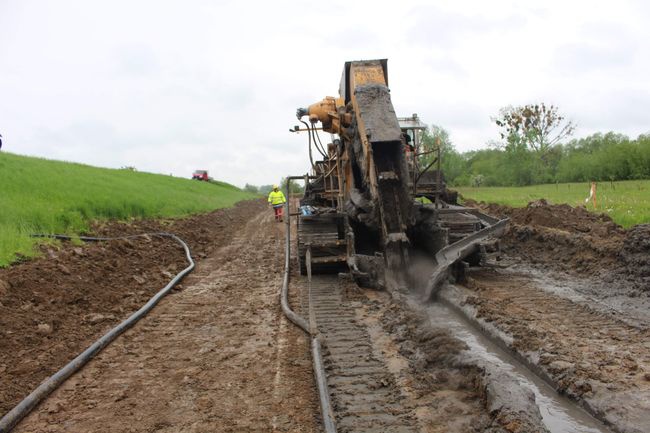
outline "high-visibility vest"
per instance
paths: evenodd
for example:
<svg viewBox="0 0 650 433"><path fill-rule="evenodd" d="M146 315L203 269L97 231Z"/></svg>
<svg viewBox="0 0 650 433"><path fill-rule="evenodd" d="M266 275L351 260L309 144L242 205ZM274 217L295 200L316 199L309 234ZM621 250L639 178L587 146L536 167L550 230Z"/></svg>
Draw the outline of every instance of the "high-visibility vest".
<svg viewBox="0 0 650 433"><path fill-rule="evenodd" d="M279 191L271 191L269 194L268 198L268 202L273 205L279 205L285 203L286 201L285 197L282 191L278 190Z"/></svg>

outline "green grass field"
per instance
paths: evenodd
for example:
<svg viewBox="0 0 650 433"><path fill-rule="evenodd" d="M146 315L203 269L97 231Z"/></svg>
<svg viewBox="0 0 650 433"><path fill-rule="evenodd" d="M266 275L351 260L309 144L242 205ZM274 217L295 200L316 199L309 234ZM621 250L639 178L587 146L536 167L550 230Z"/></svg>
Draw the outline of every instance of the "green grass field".
<svg viewBox="0 0 650 433"><path fill-rule="evenodd" d="M80 164L55 161L23 156L2 152L0 156L0 266L5 266L15 260L18 254L29 257L36 254L34 247L36 240L29 237L29 233L55 233L78 234L87 230L91 221L110 219L125 220L131 218L179 217L231 206L235 203L255 196L226 183L208 183L154 174L122 170L98 168Z"/></svg>
<svg viewBox="0 0 650 433"><path fill-rule="evenodd" d="M543 198L554 204L560 204L564 203L574 206L584 205L588 210L606 213L617 223L627 228L637 224L650 223L650 180L640 180L636 181L602 182L597 183L597 206L595 210L591 201L586 205L585 200L589 195L590 183L572 183L539 185L526 187L482 187L476 188L462 187L456 188L464 198L516 207L523 207L529 202Z"/></svg>

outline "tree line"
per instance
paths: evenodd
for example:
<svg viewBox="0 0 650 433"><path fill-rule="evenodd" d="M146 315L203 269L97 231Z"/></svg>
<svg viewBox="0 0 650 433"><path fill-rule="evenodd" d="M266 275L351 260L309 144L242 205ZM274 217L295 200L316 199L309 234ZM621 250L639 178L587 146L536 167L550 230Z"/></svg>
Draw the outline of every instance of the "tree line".
<svg viewBox="0 0 650 433"><path fill-rule="evenodd" d="M246 183L243 189L248 192L255 194L259 194L265 196L267 196L273 188L272 184L258 186ZM304 187L300 184L294 180L291 180L289 188L292 194L304 192ZM284 193L286 189L286 178L282 178L279 184L277 184Z"/></svg>
<svg viewBox="0 0 650 433"><path fill-rule="evenodd" d="M499 116L492 119L500 130L501 141L492 142L487 149L464 152L458 152L449 138L449 134L440 126L433 125L423 133L422 141L424 149L429 150L440 144L442 155L442 169L447 183L456 186L520 186L559 182L606 181L640 179L650 179L650 134L643 134L634 139L615 132L597 133L581 139L569 139L575 128L574 124L560 116L556 107L536 104L519 107L507 107L502 109ZM421 158L421 164L426 165L432 156L430 154Z"/></svg>
<svg viewBox="0 0 650 433"><path fill-rule="evenodd" d="M454 186L521 186L560 182L614 181L622 180L650 179L650 133L640 135L635 140L616 132L598 133L579 139L571 139L576 125L560 114L556 106L538 103L514 107L510 106L502 108L497 116L492 118L499 131L500 140L492 141L487 149L464 152L458 152L451 141L448 132L440 126L432 125L422 133L421 142L423 148L419 166L426 167L436 155L433 149L440 147L442 156L441 168L448 184ZM257 186L246 184L244 190L266 196L272 188L272 185ZM293 180L290 185L291 193L301 193L304 187ZM284 191L286 179L282 179L280 183Z"/></svg>

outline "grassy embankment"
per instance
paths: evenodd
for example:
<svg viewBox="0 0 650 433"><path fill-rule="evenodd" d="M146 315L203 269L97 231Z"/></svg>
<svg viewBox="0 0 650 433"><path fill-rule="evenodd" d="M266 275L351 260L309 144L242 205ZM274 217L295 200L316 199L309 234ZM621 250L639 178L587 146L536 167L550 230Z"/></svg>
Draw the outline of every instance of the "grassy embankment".
<svg viewBox="0 0 650 433"><path fill-rule="evenodd" d="M37 254L33 245L38 241L29 237L29 233L56 233L79 234L87 230L91 221L106 219L177 217L231 206L238 201L256 197L226 183L209 183L177 178L169 176L123 170L97 168L85 165L28 157L2 152L0 156L0 266L4 266L16 260L17 254L29 257Z"/></svg>
<svg viewBox="0 0 650 433"><path fill-rule="evenodd" d="M636 181L597 182L597 208L594 209L592 202L585 204L585 200L589 195L590 183L571 183L539 185L523 187L481 187L477 188L463 187L456 188L464 198L516 207L526 206L528 202L543 198L554 204L566 203L572 206L585 206L589 210L608 214L615 222L627 228L637 224L650 223L650 180L640 180Z"/></svg>

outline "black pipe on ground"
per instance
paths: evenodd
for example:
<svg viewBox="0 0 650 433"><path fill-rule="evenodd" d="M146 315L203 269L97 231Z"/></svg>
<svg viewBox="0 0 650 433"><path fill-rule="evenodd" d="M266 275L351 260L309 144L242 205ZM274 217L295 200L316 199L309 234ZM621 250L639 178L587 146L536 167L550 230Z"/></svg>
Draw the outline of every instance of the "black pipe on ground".
<svg viewBox="0 0 650 433"><path fill-rule="evenodd" d="M291 310L288 301L288 291L290 272L290 216L289 201L290 193L289 188L290 180L295 179L304 179L304 176L291 176L286 178L287 183L286 187L285 220L286 232L285 241L285 268L283 282L281 290L281 303L282 309L288 319L299 327L311 337L311 346L313 366L315 380L318 390L324 429L326 433L336 433L337 431L326 380L326 375L321 350L321 344L316 330L315 334L311 332L308 322Z"/></svg>
<svg viewBox="0 0 650 433"><path fill-rule="evenodd" d="M171 238L183 247L189 265L181 271L162 289L151 298L145 305L103 336L56 373L44 381L15 407L0 419L0 433L6 433L10 431L35 407L72 375L78 371L98 353L119 336L152 310L159 301L184 277L194 269L195 265L189 248L186 243L175 235L170 233L148 233L143 234L112 238L79 237L78 239L91 242L129 239L146 236L153 236ZM60 235L32 235L36 237L44 237L65 240L71 240L72 236Z"/></svg>

